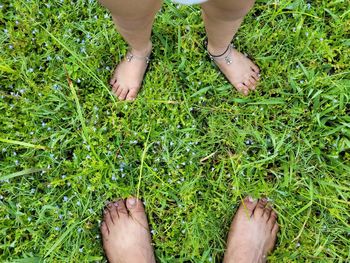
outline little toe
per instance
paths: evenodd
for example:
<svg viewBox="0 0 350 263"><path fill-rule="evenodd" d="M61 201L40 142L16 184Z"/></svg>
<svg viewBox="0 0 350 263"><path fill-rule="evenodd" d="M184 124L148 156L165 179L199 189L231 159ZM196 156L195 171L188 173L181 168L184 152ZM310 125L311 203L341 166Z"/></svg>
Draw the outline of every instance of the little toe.
<svg viewBox="0 0 350 263"><path fill-rule="evenodd" d="M116 82L117 81L116 74L114 74L110 80L109 83L112 87Z"/></svg>
<svg viewBox="0 0 350 263"><path fill-rule="evenodd" d="M277 222L275 222L274 226L273 224L272 233L275 237L276 236L279 230L279 226Z"/></svg>
<svg viewBox="0 0 350 263"><path fill-rule="evenodd" d="M267 199L265 198L261 198L263 199L259 199L259 200L256 207L254 211L254 215L256 218L260 218L263 215L265 207L267 203Z"/></svg>
<svg viewBox="0 0 350 263"><path fill-rule="evenodd" d="M113 73L111 78L110 79L109 83L112 87L114 85L117 80L117 68L116 68Z"/></svg>
<svg viewBox="0 0 350 263"><path fill-rule="evenodd" d="M270 214L270 216L268 220L268 224L270 227L270 229L273 229L274 226L277 221L277 214L276 212L272 210Z"/></svg>
<svg viewBox="0 0 350 263"><path fill-rule="evenodd" d="M121 93L120 93L118 97L120 101L121 100L125 100L126 97L129 91L129 90L125 88L126 89L123 89Z"/></svg>
<svg viewBox="0 0 350 263"><path fill-rule="evenodd" d="M119 216L119 217L123 217L128 216L128 212L125 204L125 200L121 200L123 199L119 200L115 202L114 201L114 205L117 209Z"/></svg>
<svg viewBox="0 0 350 263"><path fill-rule="evenodd" d="M109 232L109 230L106 223L103 221L102 221L100 225L100 230L103 238L106 238L108 236Z"/></svg>
<svg viewBox="0 0 350 263"><path fill-rule="evenodd" d="M110 83L109 81L110 86L113 86L117 81L117 79L115 78L111 78Z"/></svg>

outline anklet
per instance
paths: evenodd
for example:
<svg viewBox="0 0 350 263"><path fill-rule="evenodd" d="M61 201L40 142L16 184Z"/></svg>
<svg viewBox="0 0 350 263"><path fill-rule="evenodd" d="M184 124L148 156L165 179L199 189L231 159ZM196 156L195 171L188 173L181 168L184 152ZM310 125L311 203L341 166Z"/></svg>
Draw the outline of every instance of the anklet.
<svg viewBox="0 0 350 263"><path fill-rule="evenodd" d="M218 55L214 55L209 52L207 46L207 51L209 56L211 60L215 61L216 60L223 59L225 60L226 64L230 65L233 62L231 57L230 56L232 52L233 46L232 44L229 44L227 48L222 54ZM225 57L224 55L228 52L228 53Z"/></svg>
<svg viewBox="0 0 350 263"><path fill-rule="evenodd" d="M129 63L132 59L136 58L134 59L145 60L147 65L148 64L150 63L150 55L145 57L137 56L135 56L135 55L130 52L132 51L128 51L127 56L126 54L126 59Z"/></svg>

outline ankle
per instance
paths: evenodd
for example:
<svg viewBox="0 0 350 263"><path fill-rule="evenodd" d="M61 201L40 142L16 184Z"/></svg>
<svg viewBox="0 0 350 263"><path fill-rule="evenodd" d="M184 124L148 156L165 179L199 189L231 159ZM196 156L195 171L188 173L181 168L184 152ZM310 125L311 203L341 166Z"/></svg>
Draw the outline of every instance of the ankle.
<svg viewBox="0 0 350 263"><path fill-rule="evenodd" d="M230 44L226 45L214 45L208 41L207 50L211 55L216 56L220 55L224 55L225 51L229 50L228 49L228 45Z"/></svg>
<svg viewBox="0 0 350 263"><path fill-rule="evenodd" d="M150 55L152 48L152 42L150 41L142 47L136 47L138 48L132 47L130 47L130 51L131 51L133 55L138 56L140 56L145 57Z"/></svg>

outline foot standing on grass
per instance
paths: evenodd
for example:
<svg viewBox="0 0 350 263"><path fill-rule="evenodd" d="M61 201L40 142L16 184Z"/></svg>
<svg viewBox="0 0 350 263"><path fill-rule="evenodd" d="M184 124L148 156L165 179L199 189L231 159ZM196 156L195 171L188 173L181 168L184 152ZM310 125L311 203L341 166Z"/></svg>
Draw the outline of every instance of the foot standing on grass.
<svg viewBox="0 0 350 263"><path fill-rule="evenodd" d="M142 0L141 4L139 0L99 0L103 6L109 9L117 29L129 46L129 51L126 56L117 66L110 81L113 93L121 100L131 100L135 99L140 89L149 60L152 48L151 35L152 27L155 15L162 5L162 0ZM259 68L248 58L238 51L230 44L241 24L245 15L247 14L254 4L255 0L225 0L193 1L183 0L180 2L202 2L202 14L208 39L207 50L210 56L224 75L237 90L244 95L248 95L249 91L255 90L259 79Z"/></svg>
<svg viewBox="0 0 350 263"><path fill-rule="evenodd" d="M145 212L144 207L141 201L132 197L125 200L120 200L116 202L108 204L104 212L104 217L101 226L104 250L110 263L150 263L156 262L153 249L151 242L151 237ZM266 262L268 254L273 250L279 228L277 221L277 215L271 208L266 199L261 199L255 202L252 198L246 197L240 206L232 222L228 236L227 243L227 248L224 257L223 263L261 263Z"/></svg>

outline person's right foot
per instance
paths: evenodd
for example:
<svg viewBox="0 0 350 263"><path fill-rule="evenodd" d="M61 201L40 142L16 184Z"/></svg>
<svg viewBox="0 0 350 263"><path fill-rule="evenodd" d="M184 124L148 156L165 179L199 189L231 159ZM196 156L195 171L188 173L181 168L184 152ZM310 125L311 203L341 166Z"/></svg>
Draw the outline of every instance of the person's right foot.
<svg viewBox="0 0 350 263"><path fill-rule="evenodd" d="M268 204L267 200L263 198L258 201L253 201L252 197L247 197L240 206L232 222L228 237L227 248L224 258L224 263L262 263L266 262L268 254L273 250L279 228L277 221L277 215Z"/></svg>
<svg viewBox="0 0 350 263"><path fill-rule="evenodd" d="M134 100L136 97L141 87L142 82L149 62L148 57L150 56L152 48L152 43L150 42L147 47L144 48L144 50L132 50L127 53L127 55L117 66L110 81L113 93L121 100ZM133 57L129 56L133 54Z"/></svg>

